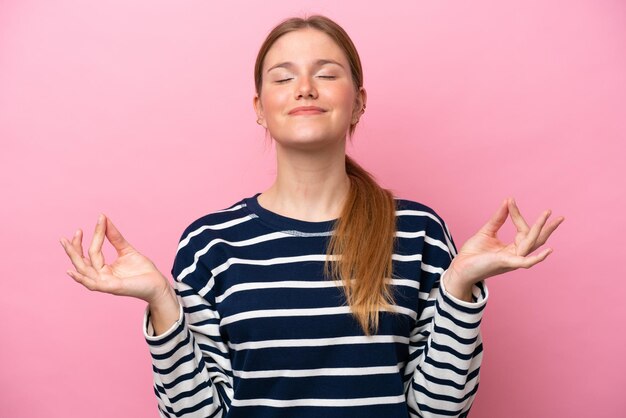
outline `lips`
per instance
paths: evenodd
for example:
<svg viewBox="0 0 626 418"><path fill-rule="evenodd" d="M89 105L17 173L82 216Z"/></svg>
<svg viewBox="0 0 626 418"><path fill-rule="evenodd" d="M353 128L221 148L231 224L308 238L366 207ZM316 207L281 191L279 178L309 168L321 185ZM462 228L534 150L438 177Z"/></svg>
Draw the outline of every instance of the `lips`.
<svg viewBox="0 0 626 418"><path fill-rule="evenodd" d="M325 112L325 110L319 107L313 106L300 106L302 107L297 107L293 109L289 112L290 115L299 114L317 114Z"/></svg>

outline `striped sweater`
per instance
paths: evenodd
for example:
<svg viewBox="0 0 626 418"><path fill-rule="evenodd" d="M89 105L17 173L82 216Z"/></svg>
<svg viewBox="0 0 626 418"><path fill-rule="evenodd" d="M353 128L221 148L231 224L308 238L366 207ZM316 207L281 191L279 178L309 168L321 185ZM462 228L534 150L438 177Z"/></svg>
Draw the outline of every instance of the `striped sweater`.
<svg viewBox="0 0 626 418"><path fill-rule="evenodd" d="M323 277L323 264L334 221L310 222L282 216L258 205L257 193L224 209L207 214L191 223L183 232L171 272L181 307L178 321L162 334L155 337L148 307L144 312L143 329L153 364L154 389L160 417L283 418L346 418L467 417L478 388L482 349L479 326L489 293L483 281L473 286L473 303L461 301L445 291L441 279L457 250L445 222L427 205L395 197L397 238L392 259L394 275L390 280L396 302L391 311L380 311L378 333L366 337L347 304L341 283Z"/></svg>

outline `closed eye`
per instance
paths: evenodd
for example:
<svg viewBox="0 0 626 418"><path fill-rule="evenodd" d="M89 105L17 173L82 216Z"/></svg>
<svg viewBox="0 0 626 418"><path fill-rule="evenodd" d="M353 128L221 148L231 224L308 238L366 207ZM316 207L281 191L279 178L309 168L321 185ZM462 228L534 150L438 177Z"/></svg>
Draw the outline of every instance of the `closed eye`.
<svg viewBox="0 0 626 418"><path fill-rule="evenodd" d="M319 76L320 78L329 79L334 79L337 77L333 76ZM276 83L282 83L290 80L293 78L286 78L288 79L277 80Z"/></svg>

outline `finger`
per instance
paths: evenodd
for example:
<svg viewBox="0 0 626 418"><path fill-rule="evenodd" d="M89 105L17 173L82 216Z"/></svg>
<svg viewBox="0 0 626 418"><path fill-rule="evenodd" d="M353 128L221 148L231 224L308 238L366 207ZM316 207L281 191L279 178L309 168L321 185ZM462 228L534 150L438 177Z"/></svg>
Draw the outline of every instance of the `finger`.
<svg viewBox="0 0 626 418"><path fill-rule="evenodd" d="M94 235L89 249L89 253L92 265L95 269L100 270L104 265L104 257L102 251L102 245L104 240L105 234L105 218L103 214L100 214L95 229Z"/></svg>
<svg viewBox="0 0 626 418"><path fill-rule="evenodd" d="M89 258L85 257L83 253L82 242L82 231L81 229L77 229L72 240L72 245L83 261L86 266L92 266L91 262Z"/></svg>
<svg viewBox="0 0 626 418"><path fill-rule="evenodd" d="M111 243L114 247L120 256L125 254L130 251L135 250L125 239L109 218L107 216L106 221L106 237Z"/></svg>
<svg viewBox="0 0 626 418"><path fill-rule="evenodd" d="M69 257L75 268L82 273L86 273L89 267L90 266L86 265L82 257L77 253L75 249L71 244L71 243L64 238L61 238L60 241L66 253Z"/></svg>
<svg viewBox="0 0 626 418"><path fill-rule="evenodd" d="M77 229L72 239L71 243L74 248L81 258L84 258L82 246L82 231L81 229Z"/></svg>
<svg viewBox="0 0 626 418"><path fill-rule="evenodd" d="M67 270L66 272L70 277L90 290L97 290L97 281L86 276L77 271L75 271Z"/></svg>
<svg viewBox="0 0 626 418"><path fill-rule="evenodd" d="M543 228L535 245L535 249L539 247L545 243L549 237L564 220L564 217L559 217L554 221L550 223L547 227ZM533 251L535 250L531 250L531 252Z"/></svg>
<svg viewBox="0 0 626 418"><path fill-rule="evenodd" d="M508 258L507 263L509 267L516 268L523 268L527 269L544 260L547 256L553 252L553 248L549 248L536 255L530 256L513 256Z"/></svg>
<svg viewBox="0 0 626 418"><path fill-rule="evenodd" d="M551 214L551 210L545 210L542 214L532 227L525 238L521 242L517 249L517 254L520 255L525 256L533 251L535 247L535 244L538 238L540 233L548 218Z"/></svg>
<svg viewBox="0 0 626 418"><path fill-rule="evenodd" d="M512 197L509 202L509 210L511 214L511 218L516 227L519 232L524 232L526 233L529 229L529 227L522 216L516 204L515 200Z"/></svg>
<svg viewBox="0 0 626 418"><path fill-rule="evenodd" d="M499 208L492 216L487 223L484 224L479 231L494 237L498 231L506 220L508 213L507 203L508 199L505 199L502 203Z"/></svg>

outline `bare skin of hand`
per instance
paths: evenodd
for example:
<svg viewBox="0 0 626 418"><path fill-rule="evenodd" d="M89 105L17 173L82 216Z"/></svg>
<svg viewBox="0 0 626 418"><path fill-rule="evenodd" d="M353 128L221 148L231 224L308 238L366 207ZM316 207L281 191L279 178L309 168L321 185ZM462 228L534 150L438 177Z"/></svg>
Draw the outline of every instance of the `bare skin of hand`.
<svg viewBox="0 0 626 418"><path fill-rule="evenodd" d="M59 240L77 271L68 270L67 274L88 289L94 291L138 298L148 302L153 315L152 322L157 333L165 331L178 319L179 307L175 293L168 280L156 267L152 261L141 254L127 242L112 222L105 215L100 215L88 252L89 258L84 255L82 245L82 232L79 228L74 235L71 242L64 238ZM111 264L105 263L102 247L105 237L109 240L117 252L118 258Z"/></svg>
<svg viewBox="0 0 626 418"><path fill-rule="evenodd" d="M545 210L533 225L529 227L512 198L507 198L486 224L464 244L452 261L444 277L446 290L459 299L472 302L471 291L474 284L487 278L521 268L527 269L544 260L552 252L552 248L548 248L535 255L530 254L544 244L554 231L564 220L562 216L546 225L552 210ZM510 214L517 231L514 241L507 244L498 239L497 233Z"/></svg>

